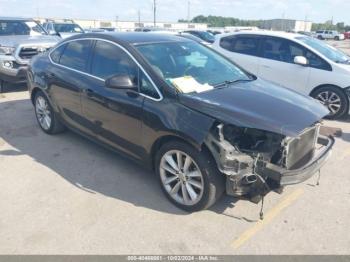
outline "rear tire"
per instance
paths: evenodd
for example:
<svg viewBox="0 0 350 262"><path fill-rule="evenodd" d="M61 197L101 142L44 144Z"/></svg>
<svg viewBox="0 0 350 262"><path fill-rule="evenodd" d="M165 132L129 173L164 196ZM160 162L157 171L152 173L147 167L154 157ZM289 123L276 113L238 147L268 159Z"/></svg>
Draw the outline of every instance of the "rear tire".
<svg viewBox="0 0 350 262"><path fill-rule="evenodd" d="M319 101L324 105L330 110L330 114L325 118L332 119L338 119L348 112L349 108L349 100L345 93L340 89L336 87L332 86L325 86L316 90L311 93L311 96Z"/></svg>
<svg viewBox="0 0 350 262"><path fill-rule="evenodd" d="M65 131L65 127L59 120L49 101L46 96L42 91L38 91L35 95L34 102L35 112L38 123L41 129L46 133L51 135L61 133Z"/></svg>
<svg viewBox="0 0 350 262"><path fill-rule="evenodd" d="M155 169L157 174L163 191L168 199L176 206L188 212L194 212L206 209L213 205L222 195L225 189L225 176L219 172L215 161L206 149L200 152L193 147L181 141L173 141L164 144L156 154L155 165Z"/></svg>
<svg viewBox="0 0 350 262"><path fill-rule="evenodd" d="M339 41L340 40L339 36L336 36L334 39L334 40Z"/></svg>

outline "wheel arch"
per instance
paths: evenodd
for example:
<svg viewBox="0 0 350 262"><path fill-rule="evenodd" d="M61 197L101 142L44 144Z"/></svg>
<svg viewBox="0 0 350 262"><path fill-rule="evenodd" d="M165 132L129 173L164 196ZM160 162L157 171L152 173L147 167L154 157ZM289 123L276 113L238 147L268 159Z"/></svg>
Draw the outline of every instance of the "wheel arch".
<svg viewBox="0 0 350 262"><path fill-rule="evenodd" d="M183 137L175 135L171 134L173 135L166 135L159 138L153 143L151 150L151 163L153 171L155 167L155 163L156 155L159 149L165 144L174 141L182 142L193 147L200 152L204 151L207 152L214 160L214 157L208 147L203 143L199 145L193 141L187 139Z"/></svg>
<svg viewBox="0 0 350 262"><path fill-rule="evenodd" d="M321 88L326 87L332 87L336 88L340 91L344 93L346 96L346 94L343 88L340 87L336 85L332 84L322 84L318 86L317 86L313 89L312 90L309 94L309 96L312 96L313 92L314 93Z"/></svg>
<svg viewBox="0 0 350 262"><path fill-rule="evenodd" d="M32 103L34 106L34 101L35 97L38 92L42 91L42 89L38 87L34 87L31 92L30 97Z"/></svg>

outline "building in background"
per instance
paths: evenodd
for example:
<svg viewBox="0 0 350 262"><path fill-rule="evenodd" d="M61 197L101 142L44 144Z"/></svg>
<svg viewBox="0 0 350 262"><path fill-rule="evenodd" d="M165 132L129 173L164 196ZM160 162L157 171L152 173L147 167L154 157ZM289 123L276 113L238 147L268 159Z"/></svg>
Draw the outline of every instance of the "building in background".
<svg viewBox="0 0 350 262"><path fill-rule="evenodd" d="M270 20L265 20L263 23L262 29L264 29L276 31L284 31L297 32L302 31L307 32L311 32L312 28L312 22L310 21L297 20L289 19L274 19Z"/></svg>
<svg viewBox="0 0 350 262"><path fill-rule="evenodd" d="M73 19L75 23L76 23L85 29L98 28L115 28L119 31L133 31L137 28L141 28L145 27L147 28L154 27L154 22L145 22L125 21L97 20L77 19ZM207 30L208 27L207 24L197 23L184 23L162 22L157 22L156 27L166 30L173 31L182 31L191 29L194 30ZM48 20L61 20L63 19L47 18L37 18L36 20L42 23Z"/></svg>

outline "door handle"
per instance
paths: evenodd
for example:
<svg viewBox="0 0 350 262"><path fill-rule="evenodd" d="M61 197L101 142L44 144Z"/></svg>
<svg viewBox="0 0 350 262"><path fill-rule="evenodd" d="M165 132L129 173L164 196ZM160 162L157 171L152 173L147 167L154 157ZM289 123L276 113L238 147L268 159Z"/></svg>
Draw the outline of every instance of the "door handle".
<svg viewBox="0 0 350 262"><path fill-rule="evenodd" d="M266 65L261 65L266 68L272 68L270 66Z"/></svg>

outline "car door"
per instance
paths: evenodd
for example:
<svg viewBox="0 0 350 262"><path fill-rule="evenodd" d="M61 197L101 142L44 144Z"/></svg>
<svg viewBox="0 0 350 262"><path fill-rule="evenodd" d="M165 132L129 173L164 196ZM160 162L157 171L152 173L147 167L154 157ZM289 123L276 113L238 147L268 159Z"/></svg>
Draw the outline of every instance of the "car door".
<svg viewBox="0 0 350 262"><path fill-rule="evenodd" d="M118 89L111 89L106 86L105 80L113 76L127 74L133 79L138 82L140 72L138 66L128 53L121 47L111 42L100 40L96 40L94 48L91 63L90 74L92 75L91 80L91 85L83 91L82 101L83 111L85 116L91 125L91 131L95 137L104 143L123 151L138 159L143 152L141 147L139 146L141 142L142 108L144 97L139 94L138 90Z"/></svg>
<svg viewBox="0 0 350 262"><path fill-rule="evenodd" d="M287 88L292 89L300 93L306 94L306 87L310 72L310 67L306 66L302 66L294 63L294 58L297 56L306 56L306 49L300 45L287 39L276 37L264 37L261 44L259 71L258 75L263 79L270 81Z"/></svg>
<svg viewBox="0 0 350 262"><path fill-rule="evenodd" d="M91 52L92 44L92 40L75 40L61 45L54 50L50 55L52 63L46 71L46 82L48 86L48 92L53 102L57 107L66 123L73 127L84 131L88 131L88 126L82 112L81 101L81 94L89 85L89 80L86 75L88 69L87 65Z"/></svg>
<svg viewBox="0 0 350 262"><path fill-rule="evenodd" d="M258 74L259 64L259 58L257 57L258 53L259 47L260 36L244 34L240 35L233 35L221 38L219 45L220 51L222 53L231 60L245 69L250 72L256 75Z"/></svg>

